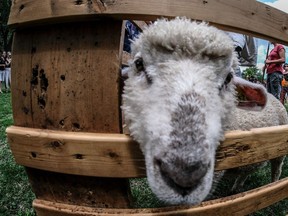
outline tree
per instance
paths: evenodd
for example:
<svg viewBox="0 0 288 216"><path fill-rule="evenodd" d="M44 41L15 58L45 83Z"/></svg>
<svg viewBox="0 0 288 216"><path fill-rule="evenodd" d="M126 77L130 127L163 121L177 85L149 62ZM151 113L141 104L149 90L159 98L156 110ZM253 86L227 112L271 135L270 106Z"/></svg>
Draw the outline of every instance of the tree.
<svg viewBox="0 0 288 216"><path fill-rule="evenodd" d="M245 69L242 73L242 77L247 80L254 82L258 81L261 82L262 82L262 76L263 76L261 72L258 68L254 66L255 67L250 67Z"/></svg>
<svg viewBox="0 0 288 216"><path fill-rule="evenodd" d="M11 50L13 35L12 31L11 31L7 25L10 12L10 11L12 0L0 0L0 50L7 50L5 51Z"/></svg>

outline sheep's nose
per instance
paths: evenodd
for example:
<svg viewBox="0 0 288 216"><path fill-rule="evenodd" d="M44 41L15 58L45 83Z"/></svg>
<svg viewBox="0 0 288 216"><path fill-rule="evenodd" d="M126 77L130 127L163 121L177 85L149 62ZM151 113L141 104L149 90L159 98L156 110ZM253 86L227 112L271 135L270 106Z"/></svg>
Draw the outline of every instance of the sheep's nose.
<svg viewBox="0 0 288 216"><path fill-rule="evenodd" d="M173 189L180 194L184 196L188 194L197 187L201 181L204 176L205 176L210 165L208 164L205 165L204 163L200 161L194 162L190 162L190 163L185 160L181 158L177 158L173 160L165 161L165 159L155 158L156 167L158 166L163 179Z"/></svg>

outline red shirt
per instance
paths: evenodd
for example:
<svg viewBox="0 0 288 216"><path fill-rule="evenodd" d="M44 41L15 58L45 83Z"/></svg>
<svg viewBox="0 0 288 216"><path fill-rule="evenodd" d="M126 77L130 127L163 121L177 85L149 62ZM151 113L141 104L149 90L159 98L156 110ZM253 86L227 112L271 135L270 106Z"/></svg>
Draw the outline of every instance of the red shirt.
<svg viewBox="0 0 288 216"><path fill-rule="evenodd" d="M280 59L280 57L279 53L281 49L284 49L285 50L284 46L280 44L277 44L271 51L269 54L268 59L269 60L273 60ZM282 68L282 63L270 63L272 64L268 64L267 69L267 74L271 74L272 73L278 71L283 73L284 71L283 66Z"/></svg>

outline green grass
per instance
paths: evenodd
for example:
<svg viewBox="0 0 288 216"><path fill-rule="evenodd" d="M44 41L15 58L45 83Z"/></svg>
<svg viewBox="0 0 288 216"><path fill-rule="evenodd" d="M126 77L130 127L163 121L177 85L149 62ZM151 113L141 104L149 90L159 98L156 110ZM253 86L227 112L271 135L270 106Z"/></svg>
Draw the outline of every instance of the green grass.
<svg viewBox="0 0 288 216"><path fill-rule="evenodd" d="M5 130L9 126L13 124L12 110L11 105L11 93L0 94L0 141L1 139L0 148L0 216L34 216L35 213L32 207L32 203L34 196L29 185L28 180L23 167L15 164L14 160L8 145ZM157 199L149 187L146 178L142 179L132 179L130 180L132 191L132 196L134 199L133 207L137 208L153 208L165 206L165 204ZM244 190L248 190L270 183L270 169L268 165L266 168L260 170L249 177L246 182ZM288 212L288 198L253 214L253 216L285 216ZM226 181L220 185L219 191L222 193L217 195L227 196L228 192L227 188L231 188L232 184L232 181ZM282 175L282 178L288 176L288 158L286 158Z"/></svg>
<svg viewBox="0 0 288 216"><path fill-rule="evenodd" d="M148 185L146 178L139 179L133 179L129 181L132 187L132 196L134 200L134 208L154 208L166 206L163 202L159 201L152 192ZM270 183L270 167L269 165L261 169L257 172L250 175L246 181L244 187L242 191L247 191ZM249 215L252 216L286 216L288 212L288 199L285 199L268 207ZM226 189L232 188L233 184L233 179L227 180L221 182L215 193L217 197L222 197L229 196L230 191ZM284 168L282 172L281 178L288 177L288 157L286 157L284 164Z"/></svg>
<svg viewBox="0 0 288 216"><path fill-rule="evenodd" d="M269 164L265 167L260 169L256 172L250 175L247 179L242 190L240 191L247 191L271 183L271 177L270 164L268 163ZM268 207L249 215L258 216L286 216L288 212L288 199L285 199ZM228 188L232 188L234 178L229 181L227 180L223 182L221 182L219 188L216 190L218 191L217 195L228 196L229 191L225 190ZM281 178L288 177L288 158L286 157L283 168L281 176Z"/></svg>
<svg viewBox="0 0 288 216"><path fill-rule="evenodd" d="M0 216L30 216L35 215L34 211L32 207L32 200L35 198L31 190L25 171L23 167L16 164L10 150L8 145L5 131L7 127L13 124L13 119L11 105L11 93L0 94L0 105L1 103L0 112L0 176Z"/></svg>
<svg viewBox="0 0 288 216"><path fill-rule="evenodd" d="M146 178L137 178L133 179L130 179L130 181L131 193L133 198L133 202L132 204L134 208L156 208L165 206L165 203L161 202L153 193L148 184L148 182Z"/></svg>

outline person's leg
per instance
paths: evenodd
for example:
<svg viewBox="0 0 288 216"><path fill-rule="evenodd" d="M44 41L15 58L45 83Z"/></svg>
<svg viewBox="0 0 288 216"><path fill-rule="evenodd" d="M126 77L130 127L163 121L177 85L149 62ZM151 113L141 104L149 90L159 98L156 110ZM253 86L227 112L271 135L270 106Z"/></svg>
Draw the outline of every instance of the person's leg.
<svg viewBox="0 0 288 216"><path fill-rule="evenodd" d="M5 91L7 91L6 78L6 68L3 72L3 79L2 79L5 87Z"/></svg>
<svg viewBox="0 0 288 216"><path fill-rule="evenodd" d="M0 93L2 93L2 87L3 75L4 75L2 70L1 72L0 70Z"/></svg>
<svg viewBox="0 0 288 216"><path fill-rule="evenodd" d="M283 105L284 103L286 92L286 90L283 86L281 92L280 97L280 101Z"/></svg>
<svg viewBox="0 0 288 216"><path fill-rule="evenodd" d="M288 102L287 100L288 88L288 87L285 87L284 89L285 93L284 98L284 103L287 102Z"/></svg>
<svg viewBox="0 0 288 216"><path fill-rule="evenodd" d="M11 89L11 68L9 68L9 85Z"/></svg>
<svg viewBox="0 0 288 216"><path fill-rule="evenodd" d="M271 74L268 74L267 77L266 84L267 92L271 93L271 90L270 83L271 85L270 80Z"/></svg>
<svg viewBox="0 0 288 216"><path fill-rule="evenodd" d="M5 71L5 83L7 92L9 89L10 91L10 84L9 80L10 74L10 68L6 68Z"/></svg>
<svg viewBox="0 0 288 216"><path fill-rule="evenodd" d="M7 84L8 84L7 80L8 82L8 72L6 68L5 69L5 74L4 72L5 75L4 80L5 86L6 90L5 88L6 91L6 93L9 88Z"/></svg>
<svg viewBox="0 0 288 216"><path fill-rule="evenodd" d="M282 83L281 85L283 78L283 74L280 72L276 73L277 74L278 82L277 86L278 84L277 91L278 99L280 99L280 95L282 90Z"/></svg>
<svg viewBox="0 0 288 216"><path fill-rule="evenodd" d="M266 90L270 93L275 97L278 99L280 99L281 85L281 79L282 75L276 72L275 72L271 74L270 73L270 78L269 83L270 91Z"/></svg>

